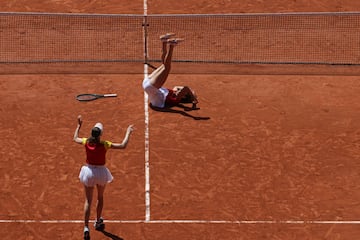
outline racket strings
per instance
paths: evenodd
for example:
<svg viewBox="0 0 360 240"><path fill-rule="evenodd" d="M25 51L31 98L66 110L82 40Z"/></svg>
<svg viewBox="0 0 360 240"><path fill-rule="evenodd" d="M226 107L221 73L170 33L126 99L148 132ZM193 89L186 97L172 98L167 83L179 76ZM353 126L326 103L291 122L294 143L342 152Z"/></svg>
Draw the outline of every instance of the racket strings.
<svg viewBox="0 0 360 240"><path fill-rule="evenodd" d="M93 94L81 94L83 95L78 95L77 98L77 100L82 101L89 101L94 100L98 98L99 97Z"/></svg>

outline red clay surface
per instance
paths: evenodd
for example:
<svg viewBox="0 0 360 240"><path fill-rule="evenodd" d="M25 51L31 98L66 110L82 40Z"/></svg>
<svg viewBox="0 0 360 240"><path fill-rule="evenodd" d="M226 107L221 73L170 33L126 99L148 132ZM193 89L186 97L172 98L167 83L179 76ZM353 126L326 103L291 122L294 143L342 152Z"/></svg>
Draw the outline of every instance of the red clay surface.
<svg viewBox="0 0 360 240"><path fill-rule="evenodd" d="M199 117L210 117L209 120L198 121L182 114L150 111L150 158L151 220L253 220L284 221L288 220L311 221L359 220L360 211L357 207L360 199L359 183L360 105L360 85L358 76L192 75L171 75L168 85L189 85L198 91L201 110L186 113ZM112 220L145 220L144 118L144 97L141 85L143 75L0 75L0 106L2 130L0 176L2 187L0 198L0 220L83 220L83 189L77 177L84 160L84 149L72 142L78 113L83 116L84 124L81 135L86 137L95 122L102 121L105 128L104 138L115 141L122 140L127 124L135 124L136 129L126 150L122 151L109 150L108 165L114 176L114 182L108 185L105 197L104 218ZM360 234L359 226L348 224L243 224L109 223L107 227L108 235L92 231L92 239L226 239L356 239ZM171 4L167 1L148 1L148 13L235 13L246 12L359 11L360 4L353 1L290 1L232 1L187 1ZM77 1L12 1L1 6L0 11L115 13L143 13L143 1L129 1L129 5L119 1ZM82 223L0 223L0 239L82 239ZM86 103L77 102L74 95L85 92L118 93L119 97Z"/></svg>

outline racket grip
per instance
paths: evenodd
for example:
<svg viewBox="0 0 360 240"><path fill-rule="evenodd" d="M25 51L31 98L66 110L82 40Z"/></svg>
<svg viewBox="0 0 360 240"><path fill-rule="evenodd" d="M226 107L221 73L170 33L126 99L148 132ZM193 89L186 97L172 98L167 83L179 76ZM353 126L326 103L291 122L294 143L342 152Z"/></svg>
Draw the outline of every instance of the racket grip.
<svg viewBox="0 0 360 240"><path fill-rule="evenodd" d="M104 97L117 97L117 94L104 94Z"/></svg>

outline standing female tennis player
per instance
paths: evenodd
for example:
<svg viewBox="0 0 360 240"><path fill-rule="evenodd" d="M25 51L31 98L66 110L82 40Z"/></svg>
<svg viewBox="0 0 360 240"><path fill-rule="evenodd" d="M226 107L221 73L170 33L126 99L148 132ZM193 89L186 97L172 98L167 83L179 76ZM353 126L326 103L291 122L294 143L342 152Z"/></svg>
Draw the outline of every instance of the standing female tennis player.
<svg viewBox="0 0 360 240"><path fill-rule="evenodd" d="M168 33L159 37L162 43L162 64L155 70L146 78L144 79L142 84L144 91L148 94L150 102L152 106L160 108L169 107L175 106L181 103L193 103L193 109L195 109L198 102L195 93L187 86L176 86L172 89L165 88L163 86L167 79L170 72L172 59L173 50L175 46L184 39L172 38L175 34L173 33Z"/></svg>
<svg viewBox="0 0 360 240"><path fill-rule="evenodd" d="M124 149L128 143L130 135L133 130L133 125L129 125L122 143L116 143L101 140L100 138L103 133L103 125L97 122L91 131L91 136L88 138L82 138L78 137L82 122L81 116L78 116L78 124L74 134L74 141L79 144L83 144L85 146L86 154L86 164L82 167L79 175L80 181L84 184L85 192L85 196L84 213L85 217L84 238L86 240L90 240L89 222L90 212L94 188L97 187L97 202L96 221L94 225L96 230L103 231L105 226L102 218L103 200L103 196L106 184L112 181L113 177L108 169L105 165L106 161L106 153L108 149Z"/></svg>

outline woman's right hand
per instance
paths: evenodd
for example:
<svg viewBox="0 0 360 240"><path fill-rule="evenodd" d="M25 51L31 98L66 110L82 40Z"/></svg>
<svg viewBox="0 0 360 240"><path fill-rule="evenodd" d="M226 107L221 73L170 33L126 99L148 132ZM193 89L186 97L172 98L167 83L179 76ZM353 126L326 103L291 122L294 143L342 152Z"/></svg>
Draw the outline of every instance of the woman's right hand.
<svg viewBox="0 0 360 240"><path fill-rule="evenodd" d="M127 132L130 133L134 130L133 125L129 125L127 129Z"/></svg>

